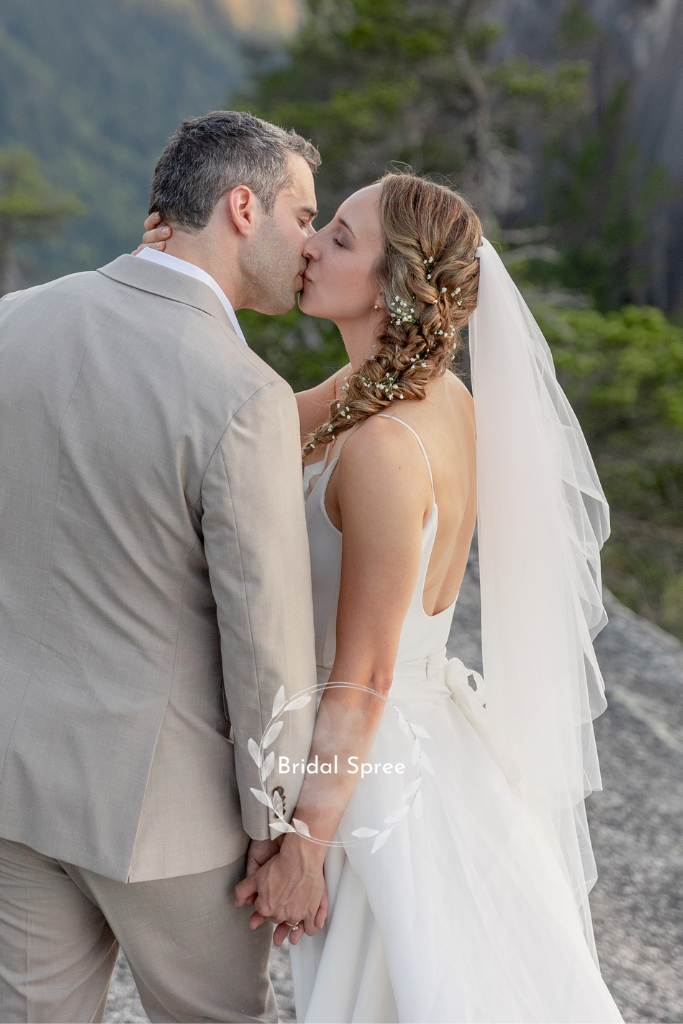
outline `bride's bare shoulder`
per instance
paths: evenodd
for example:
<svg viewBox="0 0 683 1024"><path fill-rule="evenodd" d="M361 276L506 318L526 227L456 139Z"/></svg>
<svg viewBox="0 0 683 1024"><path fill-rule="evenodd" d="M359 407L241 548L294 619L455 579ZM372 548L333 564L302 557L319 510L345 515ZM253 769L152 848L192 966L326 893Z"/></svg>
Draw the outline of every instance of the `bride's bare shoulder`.
<svg viewBox="0 0 683 1024"><path fill-rule="evenodd" d="M470 391L462 379L455 372L446 372L440 380L442 381L446 392L450 400L468 408L473 405L473 399Z"/></svg>
<svg viewBox="0 0 683 1024"><path fill-rule="evenodd" d="M357 474L365 475L369 470L376 479L382 479L385 483L398 472L401 476L406 472L413 475L424 463L424 459L417 444L406 444L406 421L398 424L392 421L402 418L399 413L394 417L392 408L387 414L370 416L346 440L340 455L339 465L340 471L351 476ZM401 402L401 410L410 403Z"/></svg>

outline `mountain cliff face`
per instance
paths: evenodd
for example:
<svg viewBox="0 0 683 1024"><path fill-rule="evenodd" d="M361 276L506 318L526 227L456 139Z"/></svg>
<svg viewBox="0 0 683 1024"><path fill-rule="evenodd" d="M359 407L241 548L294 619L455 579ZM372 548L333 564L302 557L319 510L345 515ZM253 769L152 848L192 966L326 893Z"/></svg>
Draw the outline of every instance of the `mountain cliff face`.
<svg viewBox="0 0 683 1024"><path fill-rule="evenodd" d="M617 79L630 84L631 98L628 129L631 139L638 143L647 164L664 164L673 180L683 185L683 0L584 0L583 6L602 28L603 36L595 56L599 69L596 79L599 103L605 102ZM491 13L505 25L506 31L499 45L501 55L523 53L540 60L548 59L555 49L558 26L569 0L496 0ZM658 267L652 299L663 308L673 310L683 304L683 199L675 208L657 217L654 226L655 241L651 256Z"/></svg>

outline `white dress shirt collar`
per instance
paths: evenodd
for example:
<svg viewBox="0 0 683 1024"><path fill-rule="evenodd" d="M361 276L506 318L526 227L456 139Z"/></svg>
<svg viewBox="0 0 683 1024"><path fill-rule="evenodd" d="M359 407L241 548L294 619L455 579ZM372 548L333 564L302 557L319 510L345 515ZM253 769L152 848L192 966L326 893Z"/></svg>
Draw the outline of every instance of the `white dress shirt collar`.
<svg viewBox="0 0 683 1024"><path fill-rule="evenodd" d="M247 344L246 340L231 303L214 278L202 269L186 261L162 251L147 247L137 253L138 257L157 263L175 271L186 275L202 282L212 289L219 299L239 337Z"/></svg>

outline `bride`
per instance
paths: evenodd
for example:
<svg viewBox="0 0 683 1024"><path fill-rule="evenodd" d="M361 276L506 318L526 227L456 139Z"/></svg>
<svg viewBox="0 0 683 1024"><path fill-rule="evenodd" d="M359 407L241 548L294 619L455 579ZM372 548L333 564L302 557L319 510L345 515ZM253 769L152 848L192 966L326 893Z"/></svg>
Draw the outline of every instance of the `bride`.
<svg viewBox="0 0 683 1024"><path fill-rule="evenodd" d="M470 206L450 188L410 175L390 174L344 201L333 221L309 239L301 310L336 322L343 337L350 364L325 383L298 395L305 463L306 508L311 552L320 705L308 766L349 766L336 772L309 771L279 853L236 888L239 902L254 902L253 927L269 917L277 923L275 942L289 934L298 1021L601 1022L622 1020L597 967L587 897L595 876L583 798L600 783L591 721L606 705L591 640L606 621L601 601L599 551L609 527L606 504L578 423L557 383L546 342ZM446 644L477 521L481 580L484 679L445 653ZM450 369L461 329L468 323L473 396Z"/></svg>

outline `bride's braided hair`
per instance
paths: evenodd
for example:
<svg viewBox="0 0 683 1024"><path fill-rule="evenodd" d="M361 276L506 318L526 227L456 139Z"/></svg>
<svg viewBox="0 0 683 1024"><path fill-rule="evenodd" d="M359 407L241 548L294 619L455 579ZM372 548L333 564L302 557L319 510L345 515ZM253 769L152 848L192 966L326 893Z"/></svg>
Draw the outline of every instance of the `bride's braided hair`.
<svg viewBox="0 0 683 1024"><path fill-rule="evenodd" d="M470 205L452 189L409 174L389 174L381 179L380 217L384 238L384 251L376 271L387 312L378 333L375 352L344 384L344 400L331 403L328 419L307 438L303 455L308 456L314 448L330 443L338 434L379 411L398 399L425 399L427 383L449 369L459 344L459 333L475 310L479 277L479 261L474 254L482 239L482 225Z"/></svg>

